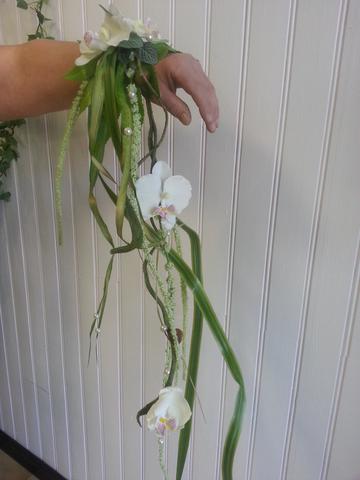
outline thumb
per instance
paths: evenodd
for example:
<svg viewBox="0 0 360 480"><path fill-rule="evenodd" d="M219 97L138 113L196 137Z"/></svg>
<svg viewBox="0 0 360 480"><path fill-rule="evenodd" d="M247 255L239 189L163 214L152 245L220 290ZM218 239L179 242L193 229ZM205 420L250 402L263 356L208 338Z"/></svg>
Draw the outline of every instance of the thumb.
<svg viewBox="0 0 360 480"><path fill-rule="evenodd" d="M191 121L191 114L189 109L186 103L182 100L165 85L161 90L161 98L163 103L167 110L183 124L185 125L189 125Z"/></svg>

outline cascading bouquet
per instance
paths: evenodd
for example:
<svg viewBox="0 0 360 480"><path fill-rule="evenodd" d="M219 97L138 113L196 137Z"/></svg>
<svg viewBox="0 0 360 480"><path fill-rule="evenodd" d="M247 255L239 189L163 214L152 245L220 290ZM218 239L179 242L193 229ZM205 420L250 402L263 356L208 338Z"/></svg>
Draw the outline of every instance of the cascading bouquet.
<svg viewBox="0 0 360 480"><path fill-rule="evenodd" d="M162 104L154 65L167 56L176 52L166 41L162 40L150 22L135 21L121 16L113 5L108 10L102 7L105 12L105 19L99 32L87 32L80 46L81 56L75 61L76 65L67 75L67 79L81 82L69 113L56 171L56 200L59 242L62 242L61 213L61 182L65 156L73 126L81 113L88 108L88 127L90 162L89 181L89 205L102 234L110 246L110 258L104 281L103 294L90 329L90 347L92 337L98 338L104 313L108 287L115 255L138 250L142 261L145 286L156 303L162 332L167 338L167 343L163 385L158 397L140 409L136 417L140 425L140 418L145 415L148 428L156 433L160 450L160 465L166 479L167 475L162 457L165 432L180 430L176 479L182 478L191 433L191 414L194 403L203 324L205 320L238 387L234 411L223 449L222 472L224 480L232 480L232 466L240 431L245 399L243 379L239 365L202 285L201 255L200 242L197 233L177 217L189 203L191 196L191 184L181 175L172 175L167 163L157 160L156 153L167 129L167 113ZM117 243L113 237L99 210L94 190L96 184L101 184L114 206ZM105 144L111 139L121 170L121 179L114 178L103 164ZM190 289L194 300L193 323L189 356L187 361L185 345L187 293ZM179 275L184 319L182 329L175 327L175 272ZM144 120L144 100L149 122L148 153L140 159L142 127ZM159 139L152 108L152 100L164 108L165 126ZM184 261L181 251L181 231L188 236L191 247L191 267ZM139 166L150 158L150 173L139 177ZM178 385L178 372L182 365L185 380L185 395ZM125 238L124 221L130 226L131 238ZM163 268L158 267L162 257Z"/></svg>

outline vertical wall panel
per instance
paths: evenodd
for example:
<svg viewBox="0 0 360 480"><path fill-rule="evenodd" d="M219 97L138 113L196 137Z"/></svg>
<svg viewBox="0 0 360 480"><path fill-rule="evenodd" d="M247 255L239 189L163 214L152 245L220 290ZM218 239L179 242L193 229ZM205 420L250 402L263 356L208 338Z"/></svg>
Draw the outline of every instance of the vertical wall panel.
<svg viewBox="0 0 360 480"><path fill-rule="evenodd" d="M117 0L118 7L127 17L152 17L165 38L197 58L214 83L220 103L220 127L213 136L207 133L196 106L185 92L177 92L189 105L194 120L186 129L173 119L158 158L167 161L176 173L189 178L193 187L193 200L181 217L201 233L206 288L243 369L248 396L240 445L235 461L234 479L259 480L352 480L360 476L356 447L360 441L356 414L358 401L359 267L359 93L360 67L358 54L360 9L356 0L249 0L235 1ZM89 329L102 292L103 281L110 251L88 209L88 157L85 114L81 117L73 133L63 181L63 215L64 245L57 245L54 209L54 169L67 114L59 113L29 120L18 132L20 159L10 172L7 186L12 192L11 202L0 206L0 427L71 480L160 479L157 438L134 422L136 411L157 395L163 377L165 337L160 334L156 308L144 288L137 252L116 257L101 333L88 362ZM194 430L183 480L221 479L221 451L233 406L235 387L205 323L198 389L204 420L198 401L193 416ZM96 30L103 16L96 0L50 1L45 14L54 20L50 28L57 38L68 40L80 39L86 29ZM36 24L31 12L16 9L16 0L5 0L0 3L0 38L7 44L25 40ZM175 477L177 434L166 442L165 459L171 479ZM96 193L101 211L115 237L113 208L99 187ZM105 165L116 178L120 175L111 146L105 150ZM162 125L163 113L155 107L156 118ZM184 243L185 256L189 259L189 247Z"/></svg>

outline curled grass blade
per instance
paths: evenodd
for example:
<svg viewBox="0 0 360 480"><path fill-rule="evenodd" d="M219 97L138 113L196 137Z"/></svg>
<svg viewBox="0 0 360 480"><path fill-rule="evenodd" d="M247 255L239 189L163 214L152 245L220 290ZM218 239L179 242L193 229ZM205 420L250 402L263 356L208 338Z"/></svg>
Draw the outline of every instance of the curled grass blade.
<svg viewBox="0 0 360 480"><path fill-rule="evenodd" d="M201 280L179 255L173 249L168 254L174 265L186 283L188 287L193 293L194 299L206 322L235 381L239 388L233 416L231 421L224 446L222 466L223 480L232 480L232 470L234 457L240 433L243 414L245 403L245 391L243 377L235 355L230 345L223 329L201 284ZM180 226L189 234L191 240L192 252L192 262L201 262L200 251L200 244L198 240L197 234L184 224L179 221ZM177 480L180 480L183 471L189 439L184 436L180 439L179 446L177 473ZM190 364L193 360L189 360L189 369Z"/></svg>

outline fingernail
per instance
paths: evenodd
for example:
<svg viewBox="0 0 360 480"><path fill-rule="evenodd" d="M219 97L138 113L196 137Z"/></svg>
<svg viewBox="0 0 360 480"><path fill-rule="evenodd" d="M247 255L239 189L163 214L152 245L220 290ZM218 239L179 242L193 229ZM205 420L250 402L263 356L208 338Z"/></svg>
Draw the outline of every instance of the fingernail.
<svg viewBox="0 0 360 480"><path fill-rule="evenodd" d="M190 123L191 119L190 115L186 111L181 114L179 120L180 118L180 120L183 124L188 125Z"/></svg>
<svg viewBox="0 0 360 480"><path fill-rule="evenodd" d="M215 132L215 131L218 127L218 122L214 122L209 125L209 129L211 133Z"/></svg>

